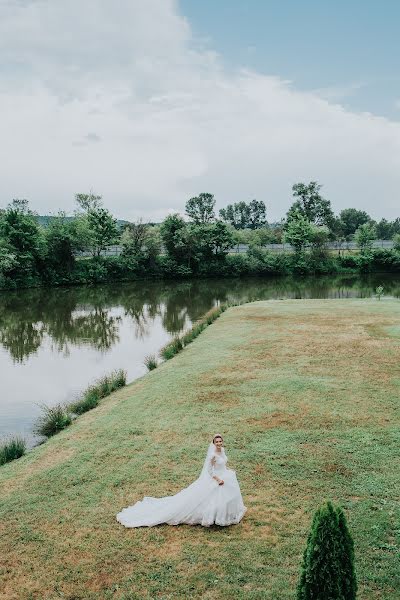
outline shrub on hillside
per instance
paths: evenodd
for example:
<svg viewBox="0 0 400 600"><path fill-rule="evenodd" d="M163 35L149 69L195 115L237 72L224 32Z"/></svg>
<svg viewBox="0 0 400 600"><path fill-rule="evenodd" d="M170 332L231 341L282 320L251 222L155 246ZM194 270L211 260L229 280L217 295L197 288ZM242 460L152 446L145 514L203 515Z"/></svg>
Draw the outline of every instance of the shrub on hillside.
<svg viewBox="0 0 400 600"><path fill-rule="evenodd" d="M42 405L43 414L38 419L33 430L35 434L46 437L51 437L71 424L72 420L71 414L70 414L68 409L60 404L52 407Z"/></svg>
<svg viewBox="0 0 400 600"><path fill-rule="evenodd" d="M0 466L6 463L19 458L25 454L26 450L26 445L25 440L19 437L16 437L4 442L0 446Z"/></svg>
<svg viewBox="0 0 400 600"><path fill-rule="evenodd" d="M340 507L334 507L330 501L317 511L314 516L304 555L301 575L297 591L297 600L355 600L357 589L356 577L354 565L354 554L353 541L348 529L344 512Z"/></svg>
<svg viewBox="0 0 400 600"><path fill-rule="evenodd" d="M158 366L157 358L152 354L145 357L144 362L145 365L149 371L156 369Z"/></svg>

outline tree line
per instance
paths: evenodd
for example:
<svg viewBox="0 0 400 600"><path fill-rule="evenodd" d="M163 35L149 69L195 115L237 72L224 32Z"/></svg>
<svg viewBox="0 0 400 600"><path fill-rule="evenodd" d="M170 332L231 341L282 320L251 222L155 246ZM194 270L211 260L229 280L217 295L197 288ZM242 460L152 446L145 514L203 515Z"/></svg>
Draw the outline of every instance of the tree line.
<svg viewBox="0 0 400 600"><path fill-rule="evenodd" d="M313 273L340 272L344 270L398 270L400 246L400 219L374 221L366 212L352 208L342 210L338 216L334 214L330 202L321 195L321 185L313 181L293 184L293 203L280 223L268 223L266 207L264 201L237 202L220 209L217 218L213 193L202 193L186 201L185 217L177 213L168 215L161 224L118 222L109 210L103 206L102 197L91 193L76 193L76 210L72 219L60 211L57 216L46 218L46 224L30 209L27 199L15 199L4 209L0 209L0 287L5 288L24 286L52 285L133 279L137 277L163 277L264 275L296 272ZM356 256L332 256L326 249L327 241L355 239L361 253ZM264 246L270 242L288 242L294 249L294 256L279 256L267 251ZM394 251L372 250L372 241L377 238L394 240ZM102 252L109 244L120 244L123 251L121 257L101 257ZM249 244L249 250L245 256L232 256L228 251L240 242ZM92 258L88 260L76 258L80 251L90 252Z"/></svg>

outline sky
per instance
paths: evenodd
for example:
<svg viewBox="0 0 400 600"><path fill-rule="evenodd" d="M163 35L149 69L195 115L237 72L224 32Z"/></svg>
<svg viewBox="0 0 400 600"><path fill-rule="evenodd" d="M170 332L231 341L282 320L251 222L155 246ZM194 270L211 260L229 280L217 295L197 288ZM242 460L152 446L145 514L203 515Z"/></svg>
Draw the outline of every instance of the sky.
<svg viewBox="0 0 400 600"><path fill-rule="evenodd" d="M103 196L104 203L119 219L159 221L171 212L184 212L185 200L201 192L214 193L219 208L236 201L264 200L270 222L282 218L292 202L291 187L295 182L317 180L336 213L348 206L366 210L375 218L400 216L399 203L400 173L400 37L396 32L400 17L400 3L395 0L376 1L268 0L84 0L0 0L0 208L16 197L29 199L31 208L41 214L55 214L59 210L74 211L74 193L92 191Z"/></svg>

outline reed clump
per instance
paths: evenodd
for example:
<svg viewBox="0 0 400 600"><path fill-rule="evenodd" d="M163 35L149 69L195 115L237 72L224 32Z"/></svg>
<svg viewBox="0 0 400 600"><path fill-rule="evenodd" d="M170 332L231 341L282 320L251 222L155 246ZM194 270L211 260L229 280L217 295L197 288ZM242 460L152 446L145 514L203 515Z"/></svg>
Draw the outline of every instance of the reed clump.
<svg viewBox="0 0 400 600"><path fill-rule="evenodd" d="M64 429L72 423L72 416L69 410L69 407L58 403L57 405L53 406L42 405L43 414L38 419L33 430L36 435L42 436L47 438L52 436Z"/></svg>
<svg viewBox="0 0 400 600"><path fill-rule="evenodd" d="M24 439L18 436L5 441L0 445L0 465L7 463L19 458L25 454L26 450L26 443Z"/></svg>
<svg viewBox="0 0 400 600"><path fill-rule="evenodd" d="M76 415L80 415L98 406L100 400L109 395L114 391L126 385L126 371L120 369L114 371L108 375L104 376L91 385L83 392L82 396L68 405L70 411Z"/></svg>
<svg viewBox="0 0 400 600"><path fill-rule="evenodd" d="M158 362L156 356L153 354L152 354L145 357L144 362L145 365L149 371L156 369L158 366Z"/></svg>
<svg viewBox="0 0 400 600"><path fill-rule="evenodd" d="M178 336L176 336L160 350L160 356L166 360L170 359L182 350L183 346L182 339Z"/></svg>

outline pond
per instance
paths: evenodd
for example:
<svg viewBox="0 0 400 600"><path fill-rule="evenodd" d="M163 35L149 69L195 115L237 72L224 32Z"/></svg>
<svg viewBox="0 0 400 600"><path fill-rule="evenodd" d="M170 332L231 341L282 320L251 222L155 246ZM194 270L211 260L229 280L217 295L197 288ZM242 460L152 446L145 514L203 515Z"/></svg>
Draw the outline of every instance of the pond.
<svg viewBox="0 0 400 600"><path fill-rule="evenodd" d="M41 412L40 404L52 405L72 400L94 380L117 368L125 368L129 382L145 373L144 358L150 354L157 354L159 350L171 337L187 328L213 306L219 303L241 300L300 298L343 298L372 296L378 284L384 286L385 296L400 297L400 276L380 274L369 278L342 276L315 278L266 278L187 281L181 282L154 282L144 281L103 286L23 290L0 293L0 363L1 385L0 412L0 439L8 435L21 434L31 447L36 441L31 428Z"/></svg>

